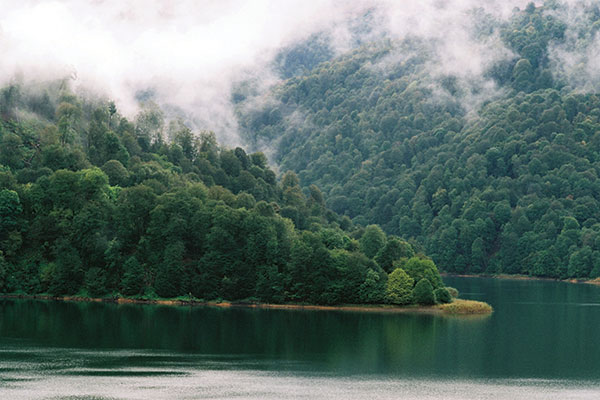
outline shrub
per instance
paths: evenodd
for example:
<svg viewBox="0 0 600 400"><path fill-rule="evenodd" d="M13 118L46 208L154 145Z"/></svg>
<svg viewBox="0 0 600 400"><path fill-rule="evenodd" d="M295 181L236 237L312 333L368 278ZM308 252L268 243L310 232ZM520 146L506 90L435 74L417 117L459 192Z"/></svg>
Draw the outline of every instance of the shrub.
<svg viewBox="0 0 600 400"><path fill-rule="evenodd" d="M458 298L459 294L459 292L456 288L450 287L446 287L446 289L449 293L452 298Z"/></svg>
<svg viewBox="0 0 600 400"><path fill-rule="evenodd" d="M446 288L438 288L434 290L434 294L436 302L439 303L449 303L453 300L449 292Z"/></svg>
<svg viewBox="0 0 600 400"><path fill-rule="evenodd" d="M402 268L397 268L389 275L386 288L386 299L389 303L396 304L409 304L412 300L412 290L414 281Z"/></svg>
<svg viewBox="0 0 600 400"><path fill-rule="evenodd" d="M435 304L435 299L432 286L428 279L422 278L415 286L413 290L413 298L416 303L424 305L430 305Z"/></svg>

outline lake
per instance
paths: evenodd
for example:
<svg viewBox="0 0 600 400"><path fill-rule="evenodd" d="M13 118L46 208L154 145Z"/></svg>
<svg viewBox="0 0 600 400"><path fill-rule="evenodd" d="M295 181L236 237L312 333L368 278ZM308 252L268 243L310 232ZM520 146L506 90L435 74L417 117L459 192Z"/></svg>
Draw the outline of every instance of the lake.
<svg viewBox="0 0 600 400"><path fill-rule="evenodd" d="M0 299L0 398L19 399L246 399L600 399L600 287L562 282L446 277L444 281L460 290L462 298L481 300L491 303L496 311L490 316L467 318L409 314L243 309L61 302Z"/></svg>

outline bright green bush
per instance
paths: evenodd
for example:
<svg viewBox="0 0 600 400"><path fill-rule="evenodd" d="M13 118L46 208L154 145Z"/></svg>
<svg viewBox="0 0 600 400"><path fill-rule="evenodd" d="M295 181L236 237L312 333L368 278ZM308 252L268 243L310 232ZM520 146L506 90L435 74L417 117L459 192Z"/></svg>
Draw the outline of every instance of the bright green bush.
<svg viewBox="0 0 600 400"><path fill-rule="evenodd" d="M389 275L386 288L386 300L388 303L402 305L412 303L412 289L415 281L401 268L397 268Z"/></svg>

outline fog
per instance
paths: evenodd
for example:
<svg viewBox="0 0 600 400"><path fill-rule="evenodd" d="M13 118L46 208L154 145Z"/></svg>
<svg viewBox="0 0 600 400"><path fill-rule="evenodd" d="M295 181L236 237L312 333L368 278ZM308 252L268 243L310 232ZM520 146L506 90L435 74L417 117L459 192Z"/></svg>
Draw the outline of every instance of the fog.
<svg viewBox="0 0 600 400"><path fill-rule="evenodd" d="M491 15L497 22L509 18L514 7L526 7L527 0L491 0L487 1L461 0L348 1L328 0L207 0L203 1L185 0L56 0L50 1L18 0L1 0L3 12L0 16L0 84L22 75L24 80L46 80L67 76L76 88L86 88L114 100L122 114L133 116L140 107L136 95L143 91L153 94L152 100L171 110L176 110L196 129L214 130L222 142L233 146L240 143L231 97L232 88L241 81L251 79L262 93L281 80L273 67L276 54L283 48L317 33L325 34L334 53L342 53L356 45L356 34L352 27L368 13L369 28L361 33L363 41L385 37L400 39L410 36L432 40L437 57L427 66L432 76L455 75L468 85L478 85L477 103L497 89L483 74L490 64L514 56L500 41L494 29L484 38L473 36L474 27L482 22L481 15Z"/></svg>
<svg viewBox="0 0 600 400"><path fill-rule="evenodd" d="M570 0L563 3L562 7L552 15L566 24L565 39L563 43L549 43L549 52L551 64L554 75L568 85L568 89L582 93L598 92L600 88L600 38L598 26L590 30L585 29L591 25L590 18L596 13L600 12L599 2L591 0Z"/></svg>

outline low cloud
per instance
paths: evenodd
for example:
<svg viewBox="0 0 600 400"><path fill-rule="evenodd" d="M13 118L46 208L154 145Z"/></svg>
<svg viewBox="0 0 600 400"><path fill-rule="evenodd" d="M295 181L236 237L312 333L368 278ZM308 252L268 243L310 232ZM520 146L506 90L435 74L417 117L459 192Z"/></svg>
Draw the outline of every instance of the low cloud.
<svg viewBox="0 0 600 400"><path fill-rule="evenodd" d="M528 1L473 1L407 0L403 1L279 0L173 0L49 0L4 0L0 24L0 81L5 83L19 73L27 80L46 80L69 75L75 84L114 99L122 113L132 116L138 110L137 93L151 90L157 103L180 111L195 128L214 130L222 141L230 145L239 144L238 126L231 102L231 93L236 84L249 78L261 82L257 86L264 91L279 80L272 67L274 58L280 49L319 33L326 33L334 52L341 53L355 45L355 25L368 13L369 28L362 39L386 37L400 39L410 36L436 41L436 59L429 67L434 75L455 75L470 82L481 79L490 62L512 56L493 33L485 38L473 37L473 9L489 14L499 20L508 19L514 7L524 7ZM487 88L486 80L480 87Z"/></svg>
<svg viewBox="0 0 600 400"><path fill-rule="evenodd" d="M600 22L592 22L600 12L600 6L597 1L585 0L569 0L561 2L561 7L547 14L564 22L566 27L565 37L562 41L549 43L549 55L554 75L576 92L587 93L594 93L600 91Z"/></svg>

